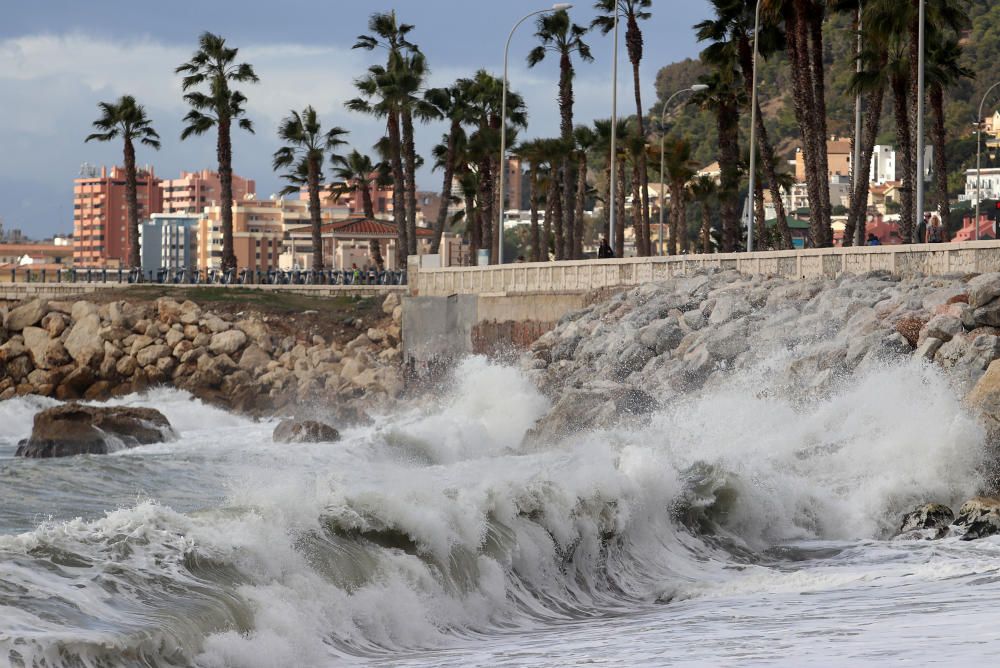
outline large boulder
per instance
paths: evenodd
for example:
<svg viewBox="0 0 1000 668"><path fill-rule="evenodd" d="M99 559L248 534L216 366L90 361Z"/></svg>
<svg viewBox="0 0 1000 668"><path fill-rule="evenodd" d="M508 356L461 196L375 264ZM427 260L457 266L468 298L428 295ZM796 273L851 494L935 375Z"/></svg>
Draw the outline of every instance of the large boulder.
<svg viewBox="0 0 1000 668"><path fill-rule="evenodd" d="M215 354L224 354L231 355L235 353L243 347L247 341L247 335L238 328L213 334L209 344L209 350Z"/></svg>
<svg viewBox="0 0 1000 668"><path fill-rule="evenodd" d="M967 528L962 540L972 540L1000 533L1000 498L979 496L969 500L960 509L955 524Z"/></svg>
<svg viewBox="0 0 1000 668"><path fill-rule="evenodd" d="M42 318L47 314L49 309L47 302L37 299L11 309L4 324L5 328L12 332L21 331L26 327L33 326L41 322Z"/></svg>
<svg viewBox="0 0 1000 668"><path fill-rule="evenodd" d="M76 321L65 340L64 345L70 356L80 365L97 367L103 358L104 350L103 340L99 335L101 324L99 314L91 313Z"/></svg>
<svg viewBox="0 0 1000 668"><path fill-rule="evenodd" d="M975 309L984 306L998 297L1000 297L1000 273L987 273L976 277L969 281L968 286L968 302L971 307Z"/></svg>
<svg viewBox="0 0 1000 668"><path fill-rule="evenodd" d="M898 534L914 536L918 534L922 537L935 538L940 538L947 534L949 525L951 525L955 518L953 511L948 506L937 503L929 503L921 506L908 513L904 516Z"/></svg>
<svg viewBox="0 0 1000 668"><path fill-rule="evenodd" d="M273 433L273 441L284 443L303 443L334 442L340 439L339 432L334 428L324 423L311 420L283 420L275 429Z"/></svg>
<svg viewBox="0 0 1000 668"><path fill-rule="evenodd" d="M60 340L51 338L47 330L32 326L24 328L22 332L25 344L29 351L36 368L43 369L52 369L65 364L70 360L66 350Z"/></svg>
<svg viewBox="0 0 1000 668"><path fill-rule="evenodd" d="M62 457L83 454L104 454L119 449L171 440L177 437L165 416L155 409L119 407L96 407L77 404L67 404L45 410L35 415L31 436L19 444L15 456L34 458Z"/></svg>
<svg viewBox="0 0 1000 668"><path fill-rule="evenodd" d="M979 415L991 433L1000 433L1000 360L996 360L990 363L986 371L965 398L966 405Z"/></svg>

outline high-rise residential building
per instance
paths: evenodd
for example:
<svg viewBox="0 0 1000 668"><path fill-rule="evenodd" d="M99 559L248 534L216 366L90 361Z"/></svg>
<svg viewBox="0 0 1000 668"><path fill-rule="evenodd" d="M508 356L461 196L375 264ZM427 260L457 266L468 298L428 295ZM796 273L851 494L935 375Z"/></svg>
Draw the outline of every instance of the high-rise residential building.
<svg viewBox="0 0 1000 668"><path fill-rule="evenodd" d="M200 213L206 206L218 206L221 201L221 183L218 173L207 169L199 172L181 172L180 178L162 180L161 185L163 192L163 213ZM256 185L254 179L247 179L234 174L232 178L233 200L238 201L254 197L256 193Z"/></svg>
<svg viewBox="0 0 1000 668"><path fill-rule="evenodd" d="M105 166L99 169L88 167L80 178L74 179L74 264L79 267L126 267L130 249L127 226L125 170L115 166L109 172ZM137 182L138 214L140 220L162 211L162 193L159 182L152 168L139 169Z"/></svg>
<svg viewBox="0 0 1000 668"><path fill-rule="evenodd" d="M140 237L142 268L144 274L161 269L167 269L172 271L197 268L197 233L201 216L193 214L153 214L149 220L143 221L140 227Z"/></svg>

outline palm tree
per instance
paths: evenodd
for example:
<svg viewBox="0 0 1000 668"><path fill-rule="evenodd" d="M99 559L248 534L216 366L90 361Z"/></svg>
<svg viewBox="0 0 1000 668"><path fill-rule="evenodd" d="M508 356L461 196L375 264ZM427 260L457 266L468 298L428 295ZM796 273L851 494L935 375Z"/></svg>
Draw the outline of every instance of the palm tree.
<svg viewBox="0 0 1000 668"><path fill-rule="evenodd" d="M588 30L572 22L566 9L542 15L538 18L536 36L541 43L530 52L527 59L529 66L533 67L544 60L548 51L559 57L559 68L560 72L558 100L560 112L560 136L567 146L573 145L573 86L574 70L572 59L574 53L585 63L593 60L589 47L582 39ZM575 185L572 162L568 152L561 166L562 200L560 208L563 214L565 228L574 228ZM557 256L561 254L561 249L557 248Z"/></svg>
<svg viewBox="0 0 1000 668"><path fill-rule="evenodd" d="M633 86L636 108L637 130L640 136L646 136L641 98L639 69L643 53L643 35L638 22L650 18L651 14L648 10L652 5L652 0L597 0L594 6L601 14L592 21L591 28L598 27L605 36L614 28L616 12L625 20L626 25L625 40L633 75ZM644 238L648 240L650 236L650 210L648 198L648 166L646 157L644 153L640 156L639 169L642 225ZM646 256L651 253L651 248L644 248Z"/></svg>
<svg viewBox="0 0 1000 668"><path fill-rule="evenodd" d="M719 195L722 230L722 252L735 252L740 245L741 233L737 199L739 194L741 163L739 144L739 108L744 97L742 89L735 85L733 71L718 69L709 75L700 79L709 88L694 94L690 101L715 114L718 134L720 174Z"/></svg>
<svg viewBox="0 0 1000 668"><path fill-rule="evenodd" d="M182 85L185 101L192 107L184 119L186 125L181 135L182 141L193 135L202 135L214 127L217 131L217 154L221 193L221 224L223 237L222 270L236 269L237 260L234 251L232 213L233 200L232 189L232 155L231 132L233 120L239 127L253 134L253 124L248 118L244 118L246 98L241 92L230 87L232 83L255 83L259 80L250 64L236 62L239 49L227 46L224 37L206 32L199 37L199 48L189 61L177 67L174 73L183 74ZM204 85L208 93L195 89Z"/></svg>
<svg viewBox="0 0 1000 668"><path fill-rule="evenodd" d="M354 149L347 156L337 155L332 156L334 183L330 186L336 200L348 193L356 190L360 192L364 217L370 220L375 218L372 188L389 182L388 167L385 162L374 163L369 156ZM371 238L369 245L369 253L372 260L380 270L384 268L384 259L382 255L379 238Z"/></svg>
<svg viewBox="0 0 1000 668"><path fill-rule="evenodd" d="M954 37L936 39L932 36L928 53L928 64L926 75L929 82L929 98L933 119L931 134L934 152L935 197L945 228L946 240L951 238L950 209L948 186L944 98L945 89L953 86L963 78L973 78L974 74L971 70L961 65L962 47Z"/></svg>
<svg viewBox="0 0 1000 668"><path fill-rule="evenodd" d="M709 176L698 176L692 182L690 188L692 199L700 205L701 227L700 233L701 249L704 254L712 253L711 236L711 207L717 197L717 185Z"/></svg>
<svg viewBox="0 0 1000 668"><path fill-rule="evenodd" d="M588 126L580 125L574 129L574 137L576 149L577 165L577 174L575 226L572 232L572 249L571 258L578 260L583 258L583 245L584 213L588 191L587 180L587 166L588 156L599 141L594 130Z"/></svg>
<svg viewBox="0 0 1000 668"><path fill-rule="evenodd" d="M133 96L125 95L116 102L102 102L97 105L103 114L91 124L97 131L87 136L84 142L97 141L110 141L120 137L123 141L124 164L126 175L126 211L128 223L128 264L133 269L141 267L141 260L139 238L139 209L137 191L137 174L134 142L139 142L156 150L160 148L159 136L152 126L143 106L138 104Z"/></svg>
<svg viewBox="0 0 1000 668"><path fill-rule="evenodd" d="M397 267L404 267L411 245L406 214L405 185L407 180L403 166L404 142L402 137L401 122L404 107L408 102L412 93L410 76L405 71L405 56L416 48L406 37L415 26L398 22L394 11L373 14L369 17L368 28L371 34L358 36L353 47L371 51L380 47L388 51L387 66L373 65L365 76L354 82L362 97L349 100L345 105L351 110L386 119L388 159L393 179L393 216L397 231Z"/></svg>
<svg viewBox="0 0 1000 668"><path fill-rule="evenodd" d="M687 249L687 230L686 205L689 194L687 184L697 174L697 165L692 159L691 145L686 139L672 137L664 144L664 163L665 179L670 189L669 243L667 247L667 254L672 255Z"/></svg>
<svg viewBox="0 0 1000 668"><path fill-rule="evenodd" d="M811 236L816 246L824 247L832 245L831 212L827 147L827 119L825 93L825 74L823 29L827 8L827 0L771 0L769 9L783 21L787 52L791 70L793 108L802 138L802 149L806 172L806 180L811 212Z"/></svg>
<svg viewBox="0 0 1000 668"><path fill-rule="evenodd" d="M646 159L647 146L645 137L639 135L635 126L630 123L628 133L622 137L622 144L626 152L631 168L632 217L636 251L638 255L648 255L650 246L648 231L644 225L641 210L641 180L640 163Z"/></svg>
<svg viewBox="0 0 1000 668"><path fill-rule="evenodd" d="M753 33L756 4L753 0L711 0L716 17L699 23L695 27L699 41L711 41L702 53L702 60L717 67L732 67L736 64L741 72L746 97L750 100L753 83ZM756 111L756 131L763 173L775 207L778 228L783 248L792 248L791 235L776 173L774 167L778 162L774 147L769 138L758 99ZM768 22L762 25L758 45L759 57L766 59L784 46L784 35L779 27ZM761 210L763 206L762 194L755 193L756 209Z"/></svg>
<svg viewBox="0 0 1000 668"><path fill-rule="evenodd" d="M541 262L541 238L539 226L538 209L541 198L540 181L540 172L546 158L542 141L537 139L529 142L523 142L513 151L521 160L529 165L529 190L531 262Z"/></svg>
<svg viewBox="0 0 1000 668"><path fill-rule="evenodd" d="M502 197L497 191L497 181L500 169L507 167L500 164L500 136L503 96L503 81L480 69L472 78L459 80L458 84L469 102L470 114L467 120L472 130L468 142L468 151L478 171L480 189L478 201L482 233L482 247L490 249L490 262L495 263L499 260L497 238L498 230L493 229ZM508 90L506 116L508 124L507 133L513 143L516 139L517 131L528 124L523 98L514 92Z"/></svg>
<svg viewBox="0 0 1000 668"><path fill-rule="evenodd" d="M305 175L305 186L308 191L313 250L313 271L322 271L324 267L321 228L320 184L326 152L330 152L346 143L341 137L347 133L343 128L335 127L324 133L316 111L312 106L307 106L301 113L295 110L279 124L278 137L287 144L278 149L273 155L273 170L292 167L293 171L283 176L290 184L281 190L282 195L297 193L301 186L301 174Z"/></svg>
<svg viewBox="0 0 1000 668"><path fill-rule="evenodd" d="M447 220L448 208L452 200L451 190L456 168L455 161L459 143L465 141L463 125L471 120L471 109L465 93L467 89L457 82L453 85L445 88L434 88L427 91L424 96L426 103L434 107L440 117L449 120L449 130L442 143L443 151L437 156L437 166L441 166L443 173L443 181L441 195L441 205L434 226L434 235L432 239L430 253L438 253L443 231Z"/></svg>

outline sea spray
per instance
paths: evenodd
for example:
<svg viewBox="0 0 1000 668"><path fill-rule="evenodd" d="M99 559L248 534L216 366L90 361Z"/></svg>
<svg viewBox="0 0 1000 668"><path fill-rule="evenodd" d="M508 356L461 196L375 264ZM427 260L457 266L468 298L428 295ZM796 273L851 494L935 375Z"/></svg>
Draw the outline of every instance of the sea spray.
<svg viewBox="0 0 1000 668"><path fill-rule="evenodd" d="M949 285L903 286L878 277L842 285L835 299L808 285L785 292L787 304L748 284L746 304L728 307L757 336L744 347L708 346L710 311L685 344L690 352L702 345L722 353L707 363L685 354L631 371L611 342L631 344L638 331L684 306L701 307L714 289L743 290L724 276L686 283L687 297L656 306L656 289L641 291L653 317L629 308L630 294L597 308L602 328L581 338L571 356L526 372L473 358L457 367L442 396L345 432L341 443L277 446L270 441L271 424L232 418L171 392L127 398L127 402L157 406L175 421L181 440L42 469L35 463L0 461L5 479L72 473L93 500L82 507L55 504L56 515L37 528L0 539L0 618L0 656L30 664L264 666L390 659L406 652L448 647L580 623L645 614L653 605L772 591L823 591L865 583L864 555L921 555L879 542L907 506L932 499L952 503L976 489L983 433L961 408L947 374L882 344L895 333L874 315L879 303L896 300L907 313ZM575 423L554 438L526 437L536 421L549 419L576 387L598 382L641 385L658 400L648 412L603 423ZM50 493L37 482L4 499L30 509L51 506ZM835 350L845 358L855 339L868 346L829 375L821 365ZM159 501L114 505L139 485ZM888 565L867 569L895 583L900 576ZM23 402L13 422L26 425L33 407ZM987 570L955 562L952 575ZM819 561L816 569L795 570L801 559ZM615 364L620 382L603 372ZM950 570L918 570L927 578Z"/></svg>

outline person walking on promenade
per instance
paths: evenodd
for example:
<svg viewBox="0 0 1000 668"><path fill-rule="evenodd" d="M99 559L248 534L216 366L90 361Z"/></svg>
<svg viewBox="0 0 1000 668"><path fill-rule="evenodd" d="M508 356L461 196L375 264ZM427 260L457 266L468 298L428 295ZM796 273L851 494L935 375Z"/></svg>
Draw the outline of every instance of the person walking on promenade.
<svg viewBox="0 0 1000 668"><path fill-rule="evenodd" d="M936 212L930 219L930 225L927 230L927 234L926 243L941 243L945 241L944 236L944 230L940 218Z"/></svg>
<svg viewBox="0 0 1000 668"><path fill-rule="evenodd" d="M614 258L614 252L606 239L602 237L600 241L598 252L598 259L607 259Z"/></svg>
<svg viewBox="0 0 1000 668"><path fill-rule="evenodd" d="M866 243L866 245L871 246L877 246L881 245L880 239L873 233L869 233Z"/></svg>
<svg viewBox="0 0 1000 668"><path fill-rule="evenodd" d="M930 220L930 212L925 212L923 220L918 225L916 231L916 236L913 243L927 243L927 231Z"/></svg>

